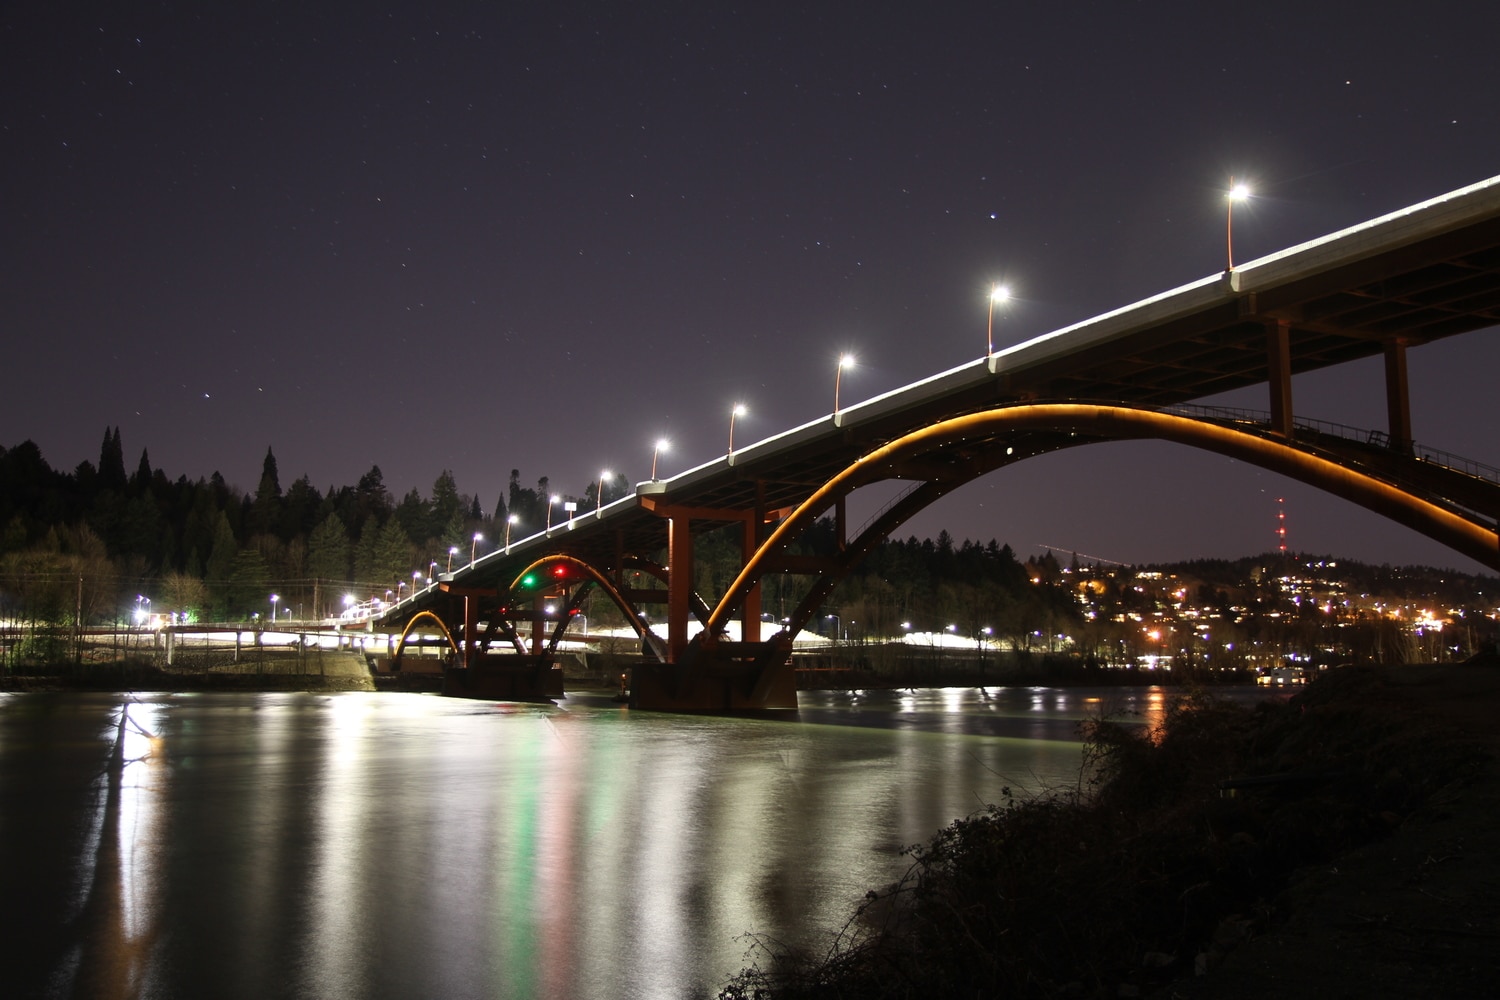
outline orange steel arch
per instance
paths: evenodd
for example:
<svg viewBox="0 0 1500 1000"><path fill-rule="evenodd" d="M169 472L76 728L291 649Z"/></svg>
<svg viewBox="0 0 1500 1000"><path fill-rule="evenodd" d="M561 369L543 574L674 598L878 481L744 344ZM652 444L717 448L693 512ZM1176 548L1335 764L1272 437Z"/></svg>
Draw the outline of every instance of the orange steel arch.
<svg viewBox="0 0 1500 1000"><path fill-rule="evenodd" d="M864 455L824 484L779 524L743 568L705 622L705 635L715 636L739 607L770 561L831 505L861 486L898 476L898 464L948 445L1018 430L1084 435L1086 442L1153 438L1187 445L1241 460L1304 482L1402 523L1482 563L1500 570L1500 541L1496 531L1385 482L1278 440L1191 418L1154 410L1097 404L1051 403L1007 406L944 420L910 433ZM842 561L837 576L843 576L863 552L909 517L956 486L993 470L999 463L981 464L951 480L921 486L880 519L878 530L867 530L853 548L857 554ZM820 588L826 596L836 579Z"/></svg>
<svg viewBox="0 0 1500 1000"><path fill-rule="evenodd" d="M553 565L563 564L574 567L601 589L620 610L637 635L661 662L665 662L666 648L664 641L652 633L638 611L625 598L607 577L588 562L566 554L554 553L535 560L520 571L507 589L514 596L518 587L528 574Z"/></svg>
<svg viewBox="0 0 1500 1000"><path fill-rule="evenodd" d="M461 650L447 626L440 617L430 610L421 610L412 616L406 624L402 632L394 653L394 658L398 660L401 656L408 636L413 630L417 623L425 618L433 620L443 634L456 657L462 657Z"/></svg>

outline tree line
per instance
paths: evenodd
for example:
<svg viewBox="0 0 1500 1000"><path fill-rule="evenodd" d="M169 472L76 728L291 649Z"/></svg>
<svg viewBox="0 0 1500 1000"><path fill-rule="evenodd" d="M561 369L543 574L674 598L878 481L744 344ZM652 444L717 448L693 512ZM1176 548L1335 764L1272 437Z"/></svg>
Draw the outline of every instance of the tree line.
<svg viewBox="0 0 1500 1000"><path fill-rule="evenodd" d="M84 460L71 473L52 470L33 441L0 450L0 615L43 621L107 622L141 607L192 613L198 619L239 620L267 611L268 593L280 588L281 610L310 618L335 614L347 593L362 601L411 584L414 567L448 566L450 558L467 561L480 534L490 550L513 515L519 532L529 533L543 526L553 492L546 476L527 487L512 469L506 491L486 510L477 496L461 493L450 470L442 470L426 497L414 488L397 501L376 464L353 485L319 489L306 474L283 488L274 452L268 448L256 490L247 494L228 484L220 473L194 480L153 467L144 448L133 472L128 472L119 428L106 428L97 464ZM560 498L590 504L624 495L625 484L590 482L583 497Z"/></svg>

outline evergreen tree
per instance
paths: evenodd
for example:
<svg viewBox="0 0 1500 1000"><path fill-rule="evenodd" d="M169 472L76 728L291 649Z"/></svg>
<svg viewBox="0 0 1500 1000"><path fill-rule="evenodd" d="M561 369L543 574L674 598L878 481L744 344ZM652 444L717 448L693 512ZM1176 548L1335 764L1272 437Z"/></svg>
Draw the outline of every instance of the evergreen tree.
<svg viewBox="0 0 1500 1000"><path fill-rule="evenodd" d="M119 429L115 428L107 428L102 446L99 467L99 484L101 489L123 490L127 484L123 453Z"/></svg>
<svg viewBox="0 0 1500 1000"><path fill-rule="evenodd" d="M280 525L282 493L280 488L276 461L272 451L269 447L263 463L263 471L250 510L249 526L252 534L257 535L275 532Z"/></svg>
<svg viewBox="0 0 1500 1000"><path fill-rule="evenodd" d="M350 545L347 533L341 520L336 513L330 513L314 530L308 541L308 570L314 578L342 584L350 579Z"/></svg>

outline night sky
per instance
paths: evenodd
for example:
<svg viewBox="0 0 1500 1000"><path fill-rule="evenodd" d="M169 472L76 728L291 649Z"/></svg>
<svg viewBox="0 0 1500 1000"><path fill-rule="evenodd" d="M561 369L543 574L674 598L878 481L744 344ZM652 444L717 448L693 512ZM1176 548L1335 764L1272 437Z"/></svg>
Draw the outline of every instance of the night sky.
<svg viewBox="0 0 1500 1000"><path fill-rule="evenodd" d="M577 495L604 469L646 480L654 440L669 437L664 476L722 455L733 403L750 408L736 426L737 447L831 412L836 357L854 352L840 395L845 406L982 355L989 284L1007 280L1017 298L997 316L997 345L1015 343L1224 269L1224 189L1231 175L1253 183L1257 198L1235 211L1235 259L1243 262L1500 173L1494 52L1500 7L1489 3L1114 3L947 4L79 3L8 4L0 16L0 371L0 445L33 440L56 469L97 460L105 427L119 425L130 470L142 451L171 477L222 475L252 491L270 446L284 486L306 473L320 489L352 484L374 464L397 497L448 470L489 512L511 472ZM1108 444L1024 463L965 487L900 532L1009 542L1023 558L1046 546L1121 562L1253 554L1274 548L1278 496L1285 498L1291 547L1372 561L1478 568L1459 555L1360 509L1258 469L1170 445ZM1411 351L1413 430L1418 442L1500 467L1492 408L1500 348L1492 330ZM1383 429L1383 375L1377 361L1293 382L1298 416ZM1216 400L1265 410L1264 389Z"/></svg>

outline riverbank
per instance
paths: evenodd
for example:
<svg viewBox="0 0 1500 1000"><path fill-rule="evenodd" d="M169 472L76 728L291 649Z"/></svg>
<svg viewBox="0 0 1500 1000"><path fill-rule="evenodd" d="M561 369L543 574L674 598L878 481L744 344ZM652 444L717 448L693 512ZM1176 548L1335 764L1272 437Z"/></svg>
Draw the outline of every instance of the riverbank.
<svg viewBox="0 0 1500 1000"><path fill-rule="evenodd" d="M363 654L351 651L316 651L314 655L277 649L236 661L217 662L211 666L168 666L146 658L129 658L110 664L60 665L38 673L0 675L0 691L118 691L122 692L283 691L331 692L376 690Z"/></svg>
<svg viewBox="0 0 1500 1000"><path fill-rule="evenodd" d="M1338 670L1286 702L1246 709L1199 697L1180 704L1150 739L1110 721L1093 723L1088 734L1093 769L1077 789L1029 801L1014 800L952 825L913 853L912 873L899 885L873 892L826 958L810 962L772 949L719 994L725 1000L819 997L990 996L1156 997L1225 1000L1269 996L1479 996L1500 992L1495 947L1500 937L1500 835L1494 831L1500 788L1493 718L1500 701L1500 669L1490 665Z"/></svg>

